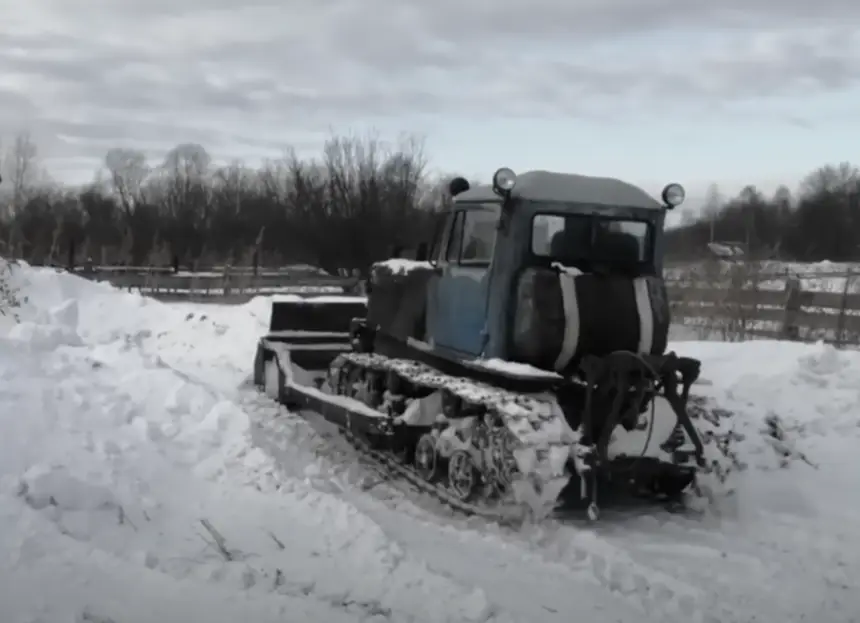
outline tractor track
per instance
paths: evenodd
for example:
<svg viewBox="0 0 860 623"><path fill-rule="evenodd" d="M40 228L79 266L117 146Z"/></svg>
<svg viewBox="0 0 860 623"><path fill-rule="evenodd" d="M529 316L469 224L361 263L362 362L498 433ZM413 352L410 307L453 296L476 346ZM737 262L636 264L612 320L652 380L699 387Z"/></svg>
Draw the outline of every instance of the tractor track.
<svg viewBox="0 0 860 623"><path fill-rule="evenodd" d="M481 497L479 503L471 503L450 492L444 479L429 481L417 472L412 464L403 462L400 458L385 450L379 450L344 426L327 422L356 452L362 462L387 483L404 482L416 492L429 496L461 516L475 517L504 526L517 527L528 521L540 520L544 516L555 519L564 517L557 512L542 513L542 517L535 518L529 509L507 496L497 501ZM710 481L708 490L696 489L695 493L688 492L685 497L714 497L716 488L724 488L733 469L743 469L731 449L731 442L739 439L732 431L718 432L721 423L731 417L730 413L712 408L704 397L690 396L691 416L703 431L702 438L704 444L714 450L721 460L712 459L704 468L703 473ZM465 396L479 396L479 402L484 402L491 406L495 403L520 402L522 406L543 403L540 398L520 395L440 373L426 366L409 361L394 360L379 356L351 355L346 360L354 359L366 365L370 362L377 366L390 367L411 380L439 388L453 389ZM678 502L665 505L668 512L682 512L687 509ZM260 395L259 390L250 380L243 387ZM546 417L535 414L538 421ZM277 404L272 398L264 397L270 402Z"/></svg>
<svg viewBox="0 0 860 623"><path fill-rule="evenodd" d="M529 492L529 497L538 505L526 504L506 484L501 487L501 498L492 494L502 467L491 464L491 478L482 485L491 493L490 497L482 495L476 503L452 491L445 477L428 478L418 472L411 463L407 463L384 449L378 450L364 439L351 433L348 417L346 426L337 425L341 435L362 455L375 462L378 470L387 470L389 477L399 477L420 491L435 498L458 513L479 517L502 524L519 524L530 519L538 519L555 514L554 503L569 477L557 462L559 449L566 455L570 442L561 431L566 429L573 435L566 422L558 423L561 416L551 407L554 403L545 395L513 392L470 379L446 374L424 364L370 353L345 353L340 356L348 367L394 373L407 382L422 387L449 392L470 404L481 406L498 417L505 435L514 437L516 446L527 451L532 455L530 471L521 474L520 482ZM690 414L698 427L701 439L709 454L700 469L696 487L684 496L712 498L725 493L727 480L732 471L741 467L730 447L736 438L732 431L719 431L731 414L711 407L703 398L690 397ZM291 365L289 359L282 361L280 355L268 365L275 365L281 370L277 382L283 383L284 368ZM346 380L346 396L365 404L364 400L350 394L351 380ZM364 405L377 411L382 419L387 419L386 410ZM588 506L589 516L596 520L599 510ZM544 490L556 492L547 497ZM265 384L270 382L267 372Z"/></svg>
<svg viewBox="0 0 860 623"><path fill-rule="evenodd" d="M260 414L255 424L260 427L267 426L259 420L265 418L281 422L293 431L285 442L296 445L331 464L332 472L364 490L370 489L383 485L403 495L405 499L442 520L477 518L488 524L494 524L501 528L517 531L527 524L592 525L584 508L559 510L536 522L524 509L511 504L498 508L464 502L447 491L444 485L429 482L391 454L373 448L364 440L312 411L306 410L292 411L262 393L250 381L240 388L240 405L248 410ZM628 514L661 512L669 516L699 517L702 512L676 503L662 504L637 498L625 500L620 508L609 507L610 518L618 513ZM294 431L296 424L305 429L301 434Z"/></svg>
<svg viewBox="0 0 860 623"><path fill-rule="evenodd" d="M316 483L321 489L345 496L364 511L378 517L378 503L387 510L386 515L405 516L450 535L450 530L495 542L500 537L523 548L534 564L540 563L558 574L585 574L604 589L631 603L645 615L666 621L680 620L707 623L725 623L744 620L722 607L718 614L703 605L711 601L701 588L689 584L684 579L634 560L621 548L596 535L597 542L568 538L573 534L593 536L595 524L588 521L583 513L553 515L536 524L512 513L501 513L460 502L406 470L392 458L370 449L359 439L344 434L338 427L312 412L293 413L249 385L241 394L240 404L254 414L258 426L264 427L261 434L272 447L263 449L270 454L279 451L305 463L295 452L311 454L329 464L331 476L338 482L332 491L328 476ZM621 515L656 514L677 527L697 527L699 514L642 503L637 508L609 510L605 518L608 522ZM385 530L405 534L406 529L389 518Z"/></svg>

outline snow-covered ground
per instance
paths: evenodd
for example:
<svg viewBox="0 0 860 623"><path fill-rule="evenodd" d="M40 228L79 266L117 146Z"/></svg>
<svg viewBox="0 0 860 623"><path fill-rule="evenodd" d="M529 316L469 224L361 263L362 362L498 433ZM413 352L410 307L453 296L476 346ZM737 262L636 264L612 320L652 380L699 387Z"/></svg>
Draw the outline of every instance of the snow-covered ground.
<svg viewBox="0 0 860 623"><path fill-rule="evenodd" d="M745 275L746 287L764 290L784 290L789 276L797 280L803 290L816 292L847 293L860 293L860 263L837 263L826 261L809 263L768 261L753 263L722 261L716 264L712 261L677 264L668 265L664 272L665 276L671 283L682 286L698 285L705 288L730 287L729 275L741 273Z"/></svg>
<svg viewBox="0 0 860 623"><path fill-rule="evenodd" d="M0 617L1 623L249 621L540 622L641 622L860 621L860 352L840 352L825 346L760 341L748 343L676 342L676 351L703 359L703 380L695 392L734 414L734 426L746 436L737 449L750 467L737 477L738 494L703 516L671 515L656 509L606 509L599 525L572 519L515 530L459 518L396 483L384 483L322 424L290 414L246 388L257 337L266 329L270 302L262 297L240 307L164 304L48 269L24 268L13 274L25 302L18 324L0 317ZM762 431L774 413L786 439L781 444Z"/></svg>

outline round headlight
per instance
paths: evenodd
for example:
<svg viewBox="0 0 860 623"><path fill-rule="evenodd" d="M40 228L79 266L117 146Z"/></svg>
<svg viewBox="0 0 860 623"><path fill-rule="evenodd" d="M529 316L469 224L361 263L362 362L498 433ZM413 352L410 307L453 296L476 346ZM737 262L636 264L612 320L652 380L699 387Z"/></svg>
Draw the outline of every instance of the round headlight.
<svg viewBox="0 0 860 623"><path fill-rule="evenodd" d="M493 187L497 192L508 193L513 189L516 183L516 174L510 168L499 168L493 176Z"/></svg>
<svg viewBox="0 0 860 623"><path fill-rule="evenodd" d="M662 196L664 203L673 208L682 204L685 199L685 190L680 184L674 183L669 184L663 189Z"/></svg>

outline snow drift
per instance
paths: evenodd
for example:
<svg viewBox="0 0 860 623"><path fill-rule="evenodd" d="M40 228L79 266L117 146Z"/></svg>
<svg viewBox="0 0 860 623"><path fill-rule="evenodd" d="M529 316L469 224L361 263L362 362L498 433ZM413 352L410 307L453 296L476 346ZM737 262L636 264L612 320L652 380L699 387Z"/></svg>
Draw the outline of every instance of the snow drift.
<svg viewBox="0 0 860 623"><path fill-rule="evenodd" d="M233 621L250 617L254 621L306 620L349 621L377 616L399 620L456 621L485 620L487 603L482 592L434 574L385 536L377 525L339 497L318 492L300 478L279 478L272 460L250 442L250 419L232 398L244 378L261 325L258 301L215 320L51 270L21 268L13 272L20 292L27 294L17 322L0 339L0 387L3 439L0 451L0 549L3 559L0 593L4 621L69 620L70 611L93 620L133 621L180 620Z"/></svg>
<svg viewBox="0 0 860 623"><path fill-rule="evenodd" d="M161 303L63 273L24 266L12 268L11 281L21 300L17 321L0 319L0 594L3 621L213 621L570 621L572 609L587 620L746 621L749 617L846 621L860 611L860 552L850 526L860 523L859 505L844 494L860 487L860 353L817 344L681 342L673 348L703 361L703 381L694 389L707 403L734 413L727 421L742 438L736 449L748 469L737 476L738 494L711 519L611 518L597 527L543 526L515 534L427 513L408 500L380 502L343 479L329 461L291 439L294 416L243 393L258 337L266 330L271 300L262 297L237 307ZM780 599L757 596L769 586ZM666 543L657 556L653 544Z"/></svg>

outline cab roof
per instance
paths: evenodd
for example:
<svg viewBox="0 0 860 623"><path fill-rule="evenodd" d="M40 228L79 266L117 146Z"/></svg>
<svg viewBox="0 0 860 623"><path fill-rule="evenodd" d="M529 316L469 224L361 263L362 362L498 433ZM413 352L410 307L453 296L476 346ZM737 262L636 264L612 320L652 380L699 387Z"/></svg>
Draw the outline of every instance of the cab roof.
<svg viewBox="0 0 860 623"><path fill-rule="evenodd" d="M664 210L664 206L639 187L617 179L535 170L517 175L516 184L510 195L514 198L535 201L587 204ZM478 185L455 196L455 202L490 201L498 201L499 197L489 185Z"/></svg>

